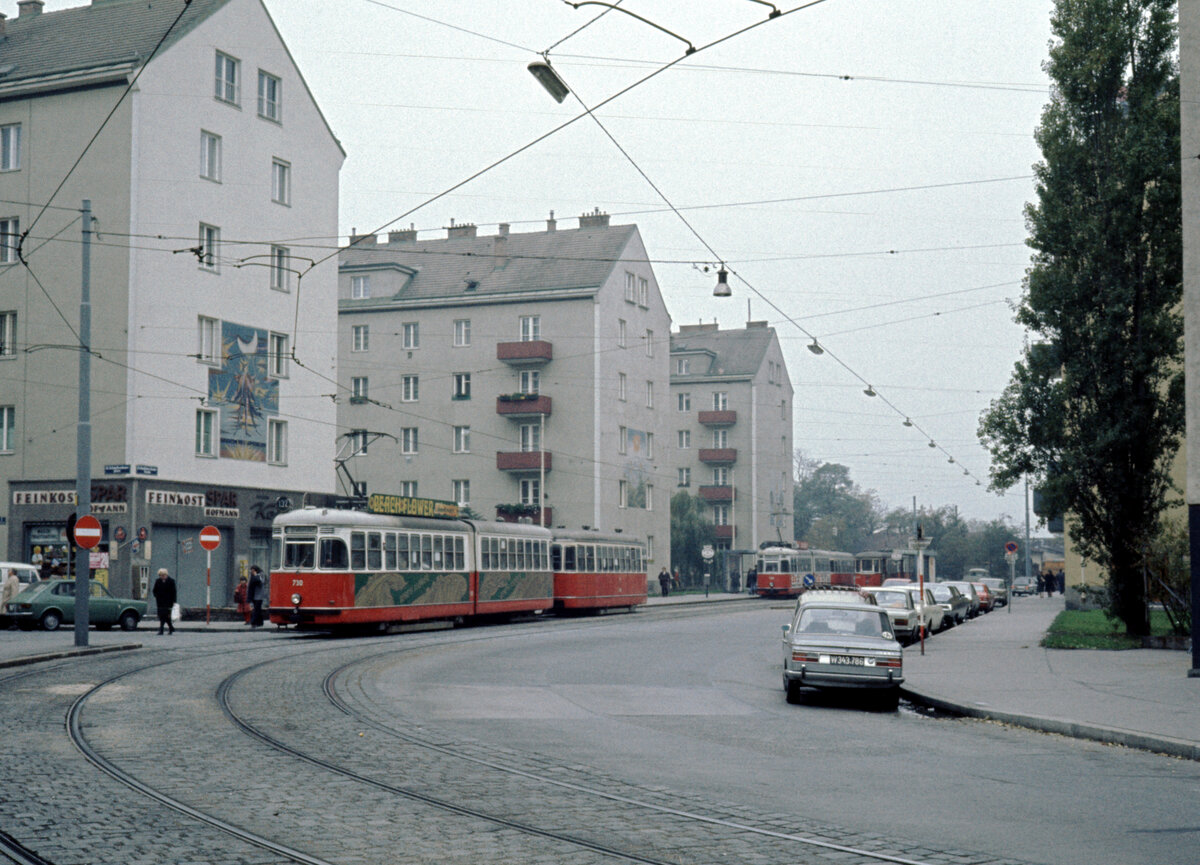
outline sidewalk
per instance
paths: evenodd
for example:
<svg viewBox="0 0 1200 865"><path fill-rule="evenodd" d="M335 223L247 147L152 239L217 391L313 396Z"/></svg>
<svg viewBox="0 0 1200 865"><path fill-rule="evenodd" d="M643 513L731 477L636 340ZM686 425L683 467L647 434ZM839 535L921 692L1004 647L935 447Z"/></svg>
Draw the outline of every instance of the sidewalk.
<svg viewBox="0 0 1200 865"><path fill-rule="evenodd" d="M1069 736L1120 744L1200 761L1200 679L1190 678L1191 652L1147 649L1120 651L1042 649L1038 641L1063 607L1062 596L1051 598L1016 598L1011 613L1005 607L927 640L924 657L918 644L905 649L905 693L916 702L968 715Z"/></svg>

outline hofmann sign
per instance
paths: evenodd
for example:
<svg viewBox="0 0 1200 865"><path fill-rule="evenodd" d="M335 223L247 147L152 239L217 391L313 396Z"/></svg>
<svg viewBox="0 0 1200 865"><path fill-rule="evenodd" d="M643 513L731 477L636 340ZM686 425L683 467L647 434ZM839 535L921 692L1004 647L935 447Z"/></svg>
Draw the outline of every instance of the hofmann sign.
<svg viewBox="0 0 1200 865"><path fill-rule="evenodd" d="M457 518L459 514L459 507L455 502L379 494L371 494L368 499L367 508L369 512L388 515L442 518Z"/></svg>

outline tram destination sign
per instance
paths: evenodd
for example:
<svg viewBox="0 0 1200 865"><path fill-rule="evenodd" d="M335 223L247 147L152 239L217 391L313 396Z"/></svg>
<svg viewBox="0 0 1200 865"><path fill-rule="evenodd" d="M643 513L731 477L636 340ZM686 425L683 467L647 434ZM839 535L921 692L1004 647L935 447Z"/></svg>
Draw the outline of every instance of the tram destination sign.
<svg viewBox="0 0 1200 865"><path fill-rule="evenodd" d="M459 517L460 511L458 504L450 501L428 499L382 494L373 494L368 497L367 510L372 513L400 516L410 516L452 519Z"/></svg>

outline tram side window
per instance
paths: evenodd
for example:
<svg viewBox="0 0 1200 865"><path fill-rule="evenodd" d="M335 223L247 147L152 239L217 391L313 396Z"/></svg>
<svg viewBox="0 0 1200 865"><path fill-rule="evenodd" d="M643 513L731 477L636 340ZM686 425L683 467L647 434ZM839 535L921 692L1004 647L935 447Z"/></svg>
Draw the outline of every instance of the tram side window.
<svg viewBox="0 0 1200 865"><path fill-rule="evenodd" d="M355 570L365 570L366 566L366 547L365 534L361 532L351 532L351 568Z"/></svg>
<svg viewBox="0 0 1200 865"><path fill-rule="evenodd" d="M545 541L539 542L540 555L539 570L545 571L549 569L549 543Z"/></svg>
<svg viewBox="0 0 1200 865"><path fill-rule="evenodd" d="M339 538L322 538L320 542L320 567L324 569L346 569L348 565L348 559L346 547L344 541Z"/></svg>
<svg viewBox="0 0 1200 865"><path fill-rule="evenodd" d="M421 534L421 570L433 570L433 537L429 534Z"/></svg>
<svg viewBox="0 0 1200 865"><path fill-rule="evenodd" d="M576 547L572 545L563 548L563 559L562 570L566 572L574 572L577 568Z"/></svg>
<svg viewBox="0 0 1200 865"><path fill-rule="evenodd" d="M454 536L454 570L459 571L466 570L465 541L464 536Z"/></svg>
<svg viewBox="0 0 1200 865"><path fill-rule="evenodd" d="M550 547L550 555L551 569L557 572L562 570L562 548L560 544L555 544Z"/></svg>
<svg viewBox="0 0 1200 865"><path fill-rule="evenodd" d="M410 569L409 552L409 535L404 533L399 533L396 537L398 569L406 571Z"/></svg>
<svg viewBox="0 0 1200 865"><path fill-rule="evenodd" d="M395 533L389 532L384 535L384 569L388 571L392 571L396 570L397 541Z"/></svg>
<svg viewBox="0 0 1200 865"><path fill-rule="evenodd" d="M312 539L305 541L290 541L286 543L284 553L284 568L313 568L315 543Z"/></svg>
<svg viewBox="0 0 1200 865"><path fill-rule="evenodd" d="M585 553L585 557L584 570L589 573L594 573L596 570L596 548L592 545L588 545L583 548Z"/></svg>
<svg viewBox="0 0 1200 865"><path fill-rule="evenodd" d="M442 568L444 561L444 544L445 540L444 536L436 535L433 538L433 564L434 568Z"/></svg>
<svg viewBox="0 0 1200 865"><path fill-rule="evenodd" d="M367 536L367 569L374 571L378 571L382 569L381 533L377 532L370 532Z"/></svg>
<svg viewBox="0 0 1200 865"><path fill-rule="evenodd" d="M271 540L269 556L270 556L270 563L269 570L277 570L282 567L283 559L283 543L281 534L274 534Z"/></svg>

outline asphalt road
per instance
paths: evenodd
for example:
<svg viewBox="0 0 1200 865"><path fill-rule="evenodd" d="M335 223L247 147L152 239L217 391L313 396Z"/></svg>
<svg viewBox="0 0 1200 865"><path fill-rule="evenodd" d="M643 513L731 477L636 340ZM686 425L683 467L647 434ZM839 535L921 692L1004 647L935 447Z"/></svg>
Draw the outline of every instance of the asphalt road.
<svg viewBox="0 0 1200 865"><path fill-rule="evenodd" d="M164 808L97 771L65 739L64 716L81 695L80 726L101 754L157 792L332 862L609 862L613 856L489 825L477 816L448 813L441 801L630 850L657 862L869 862L865 855L799 844L800 837L923 863L1194 863L1200 859L1200 820L1194 807L1200 764L970 720L931 718L906 709L891 713L853 699L817 697L800 706L786 705L780 683L779 627L787 611L755 605L740 609L646 610L635 615L356 640L313 639L271 632L164 636L138 634L146 649L0 671L0 715L8 757L0 766L0 828L53 862L287 861ZM224 682L231 712L291 746L433 801L411 801L266 748L237 728L215 699Z"/></svg>

